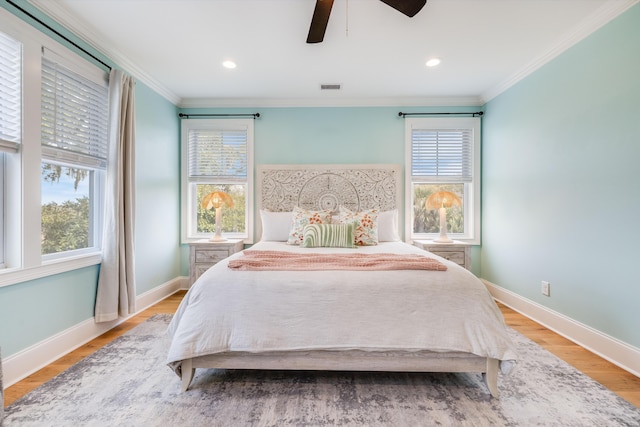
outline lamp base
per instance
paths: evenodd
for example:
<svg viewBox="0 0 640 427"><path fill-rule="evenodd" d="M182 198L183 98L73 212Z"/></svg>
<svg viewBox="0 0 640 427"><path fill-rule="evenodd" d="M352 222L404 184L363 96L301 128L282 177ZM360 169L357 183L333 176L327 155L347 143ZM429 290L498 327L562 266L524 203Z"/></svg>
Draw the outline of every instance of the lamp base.
<svg viewBox="0 0 640 427"><path fill-rule="evenodd" d="M438 237L438 238L433 240L433 242L440 243L453 243L453 240L452 240L447 237Z"/></svg>
<svg viewBox="0 0 640 427"><path fill-rule="evenodd" d="M222 237L221 222L221 207L217 207L216 210L216 227L214 235L213 235L209 241L212 242L222 242L227 240L228 239Z"/></svg>
<svg viewBox="0 0 640 427"><path fill-rule="evenodd" d="M433 241L439 243L454 243L447 235L446 209L444 206L439 209L440 223L440 234L438 238Z"/></svg>

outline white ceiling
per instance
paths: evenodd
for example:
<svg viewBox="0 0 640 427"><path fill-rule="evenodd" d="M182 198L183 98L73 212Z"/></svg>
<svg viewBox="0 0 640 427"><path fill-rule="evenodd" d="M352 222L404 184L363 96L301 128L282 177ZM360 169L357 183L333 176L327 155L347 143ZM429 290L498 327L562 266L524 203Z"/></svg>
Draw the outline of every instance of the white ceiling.
<svg viewBox="0 0 640 427"><path fill-rule="evenodd" d="M33 4L64 25L136 77L174 103L185 107L212 106L410 105L481 105L635 4L639 0L431 0L414 18L409 18L377 0L335 0L324 41L318 44L305 43L316 0L30 0ZM442 64L432 69L425 66L426 59L434 56L442 58ZM320 84L342 84L341 91L320 91ZM238 64L235 70L225 69L220 63L231 58Z"/></svg>

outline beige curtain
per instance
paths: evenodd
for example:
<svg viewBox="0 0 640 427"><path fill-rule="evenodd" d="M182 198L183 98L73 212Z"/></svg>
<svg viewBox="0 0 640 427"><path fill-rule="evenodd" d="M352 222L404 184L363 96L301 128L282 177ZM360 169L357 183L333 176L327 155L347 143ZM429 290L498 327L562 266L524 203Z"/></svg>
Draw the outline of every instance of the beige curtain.
<svg viewBox="0 0 640 427"><path fill-rule="evenodd" d="M104 225L102 243L103 251L98 284L95 311L95 322L105 322L114 320L121 316L126 316L135 312L135 299L136 295L134 262L135 176L135 130L134 79L119 70L112 69L110 76L109 91L110 124L109 135L109 155L107 168Z"/></svg>

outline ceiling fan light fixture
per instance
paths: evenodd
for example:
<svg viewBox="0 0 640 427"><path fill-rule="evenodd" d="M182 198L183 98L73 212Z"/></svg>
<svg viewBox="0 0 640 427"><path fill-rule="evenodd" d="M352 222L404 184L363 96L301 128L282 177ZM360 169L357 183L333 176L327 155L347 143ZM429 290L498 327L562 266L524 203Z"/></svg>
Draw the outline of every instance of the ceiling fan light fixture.
<svg viewBox="0 0 640 427"><path fill-rule="evenodd" d="M432 58L428 60L427 59L426 66L429 67L434 67L440 64L441 63L441 59L439 58Z"/></svg>
<svg viewBox="0 0 640 427"><path fill-rule="evenodd" d="M334 0L316 0L316 2L309 31L306 42L310 44L319 43L323 41ZM384 3L396 10L409 17L415 16L425 5L428 0L380 0Z"/></svg>
<svg viewBox="0 0 640 427"><path fill-rule="evenodd" d="M234 61L230 60L226 60L222 62L223 67L224 67L228 69L235 69L237 65Z"/></svg>

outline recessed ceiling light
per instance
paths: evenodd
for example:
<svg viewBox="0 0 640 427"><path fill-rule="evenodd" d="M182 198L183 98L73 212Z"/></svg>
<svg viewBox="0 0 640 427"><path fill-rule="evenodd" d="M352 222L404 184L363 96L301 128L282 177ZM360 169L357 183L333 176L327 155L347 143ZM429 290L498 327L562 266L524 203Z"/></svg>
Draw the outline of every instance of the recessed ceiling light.
<svg viewBox="0 0 640 427"><path fill-rule="evenodd" d="M236 66L237 66L235 62L230 60L225 60L222 64L225 68L232 69L236 68Z"/></svg>
<svg viewBox="0 0 640 427"><path fill-rule="evenodd" d="M431 58L426 62L426 66L429 67L433 67L439 65L441 61L440 58Z"/></svg>

